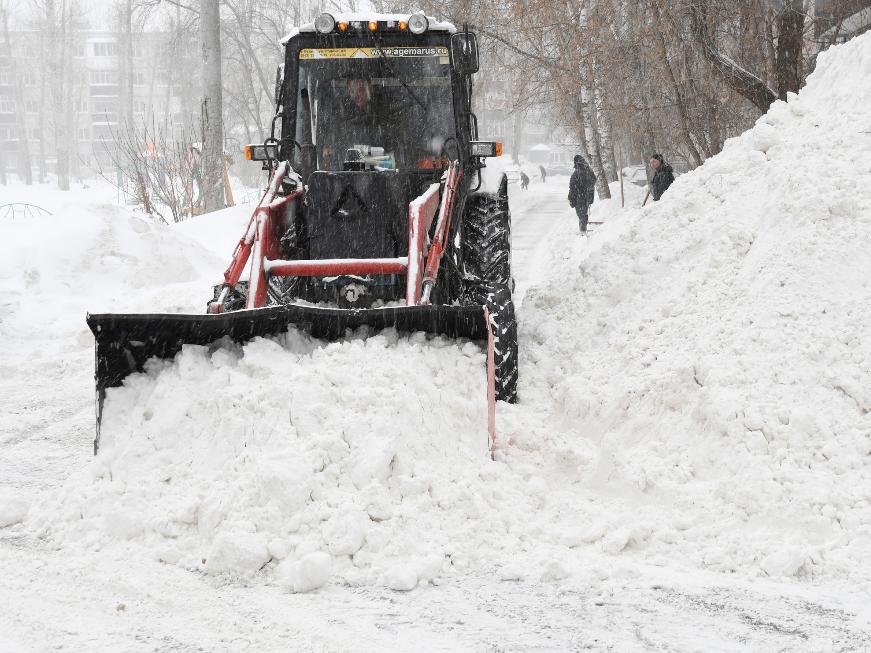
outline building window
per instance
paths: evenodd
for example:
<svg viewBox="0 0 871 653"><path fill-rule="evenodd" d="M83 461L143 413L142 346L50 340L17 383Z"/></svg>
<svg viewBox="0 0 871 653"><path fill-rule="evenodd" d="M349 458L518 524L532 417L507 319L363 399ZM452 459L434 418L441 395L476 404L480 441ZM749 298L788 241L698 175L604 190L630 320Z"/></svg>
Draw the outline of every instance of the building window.
<svg viewBox="0 0 871 653"><path fill-rule="evenodd" d="M85 58L85 44L75 44L73 49L75 58Z"/></svg>
<svg viewBox="0 0 871 653"><path fill-rule="evenodd" d="M145 74L140 71L136 71L131 74L132 79L132 83L135 85L141 86L145 85Z"/></svg>
<svg viewBox="0 0 871 653"><path fill-rule="evenodd" d="M76 113L88 113L88 102L81 100L77 100L74 104Z"/></svg>
<svg viewBox="0 0 871 653"><path fill-rule="evenodd" d="M117 103L104 101L95 101L92 106L92 112L99 115L117 112L118 108Z"/></svg>
<svg viewBox="0 0 871 653"><path fill-rule="evenodd" d="M118 83L117 74L115 71L90 71L90 81L92 85L114 85Z"/></svg>
<svg viewBox="0 0 871 653"><path fill-rule="evenodd" d="M24 86L29 87L36 86L36 74L31 70L26 70L23 74L23 82Z"/></svg>
<svg viewBox="0 0 871 653"><path fill-rule="evenodd" d="M28 127L27 130L28 138L31 140L40 140L40 130L36 127Z"/></svg>
<svg viewBox="0 0 871 653"><path fill-rule="evenodd" d="M25 100L25 112L31 114L38 113L39 109L39 105L37 101L31 100Z"/></svg>
<svg viewBox="0 0 871 653"><path fill-rule="evenodd" d="M143 101L134 101L133 105L133 109L136 114L144 114L146 110L146 103Z"/></svg>
<svg viewBox="0 0 871 653"><path fill-rule="evenodd" d="M93 139L97 141L109 141L113 140L113 137L111 129L107 127L95 127L94 132Z"/></svg>
<svg viewBox="0 0 871 653"><path fill-rule="evenodd" d="M6 98L0 98L0 114L11 114L15 112L15 104L13 100Z"/></svg>
<svg viewBox="0 0 871 653"><path fill-rule="evenodd" d="M86 141L90 140L90 129L86 127L78 129L77 135L79 141Z"/></svg>
<svg viewBox="0 0 871 653"><path fill-rule="evenodd" d="M94 48L94 55L98 57L102 57L117 56L117 44L113 42L101 42L93 44Z"/></svg>
<svg viewBox="0 0 871 653"><path fill-rule="evenodd" d="M10 74L8 70L0 70L0 85L10 85Z"/></svg>

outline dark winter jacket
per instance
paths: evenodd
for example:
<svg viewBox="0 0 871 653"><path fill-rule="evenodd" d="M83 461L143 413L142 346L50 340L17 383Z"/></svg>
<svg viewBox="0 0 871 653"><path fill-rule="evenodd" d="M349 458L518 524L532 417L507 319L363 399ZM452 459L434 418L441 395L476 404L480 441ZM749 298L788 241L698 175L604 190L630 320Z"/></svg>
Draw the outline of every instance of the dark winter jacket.
<svg viewBox="0 0 871 653"><path fill-rule="evenodd" d="M575 169L570 180L570 186L568 198L570 204L573 208L584 204L589 205L593 203L595 195L595 190L596 176L590 166L582 157L578 157L575 162Z"/></svg>
<svg viewBox="0 0 871 653"><path fill-rule="evenodd" d="M675 180L672 167L667 163L663 161L651 180L651 194L654 201L658 201L664 193Z"/></svg>

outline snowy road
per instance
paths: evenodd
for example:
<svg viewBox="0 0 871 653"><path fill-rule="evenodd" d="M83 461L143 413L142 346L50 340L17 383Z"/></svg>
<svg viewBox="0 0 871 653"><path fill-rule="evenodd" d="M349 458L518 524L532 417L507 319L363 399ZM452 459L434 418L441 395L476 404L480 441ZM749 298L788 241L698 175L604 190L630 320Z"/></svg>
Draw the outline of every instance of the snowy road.
<svg viewBox="0 0 871 653"><path fill-rule="evenodd" d="M501 582L491 578L467 576L405 594L377 588L330 588L315 594L289 595L270 587L230 584L138 557L137 549L102 551L98 557L70 557L61 552L33 549L28 542L4 541L0 570L4 580L0 597L6 607L0 617L0 652L63 650L118 651L552 651L867 651L871 645L871 636L856 612L869 616L867 606L844 604L843 598L808 588L784 587L769 582L724 584L715 574L688 577L664 570L627 566L607 572L591 557L588 578L561 583Z"/></svg>
<svg viewBox="0 0 871 653"><path fill-rule="evenodd" d="M546 264L553 255L548 251L551 246L552 236L559 227L572 220L573 214L565 198L567 194L568 177L551 177L544 185L537 179L532 181L528 190L524 191L516 184L509 185L509 200L512 212L512 261L515 280L515 302L520 305L530 286L541 280L546 276L548 268Z"/></svg>

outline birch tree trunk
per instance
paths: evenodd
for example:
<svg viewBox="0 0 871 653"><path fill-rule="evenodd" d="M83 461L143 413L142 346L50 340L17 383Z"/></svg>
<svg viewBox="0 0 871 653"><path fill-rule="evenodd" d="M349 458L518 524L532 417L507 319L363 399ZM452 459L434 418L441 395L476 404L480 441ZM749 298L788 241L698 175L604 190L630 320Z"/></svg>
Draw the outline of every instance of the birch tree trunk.
<svg viewBox="0 0 871 653"><path fill-rule="evenodd" d="M203 95L201 103L201 115L203 138L202 170L204 191L204 211L208 212L220 209L224 207L222 97L220 27L220 4L218 0L200 0L200 30L202 53L202 67Z"/></svg>
<svg viewBox="0 0 871 653"><path fill-rule="evenodd" d="M579 143L581 147L582 153L588 162L590 161L590 152L586 132L586 124L585 113L582 100L580 96L580 91L578 91L578 96L574 103L576 128L578 135Z"/></svg>
<svg viewBox="0 0 871 653"><path fill-rule="evenodd" d="M596 183L598 195L600 199L609 199L611 198L607 175L603 163L602 147L599 130L598 115L594 94L588 93L588 98L586 116L588 123L584 126L589 129L590 135L589 143L590 163L597 177Z"/></svg>

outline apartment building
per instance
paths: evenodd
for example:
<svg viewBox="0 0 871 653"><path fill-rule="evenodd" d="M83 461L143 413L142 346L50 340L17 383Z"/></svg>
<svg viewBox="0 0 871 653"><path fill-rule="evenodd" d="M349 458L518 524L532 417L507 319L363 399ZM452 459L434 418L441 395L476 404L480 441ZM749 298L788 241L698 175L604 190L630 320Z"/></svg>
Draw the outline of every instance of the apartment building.
<svg viewBox="0 0 871 653"><path fill-rule="evenodd" d="M161 33L138 33L133 35L132 53L124 52L119 33L94 31L66 34L64 47L50 52L46 35L37 31L19 31L10 33L10 43L0 42L0 163L9 171L19 170L26 152L35 173L56 171L58 143L70 152L70 168L73 174L86 175L94 169L112 167L114 136L124 127L126 114L140 124L153 118L179 124L188 121L181 111L199 94L194 81L182 78L181 71L188 65L195 66L195 48L168 48L169 35Z"/></svg>

